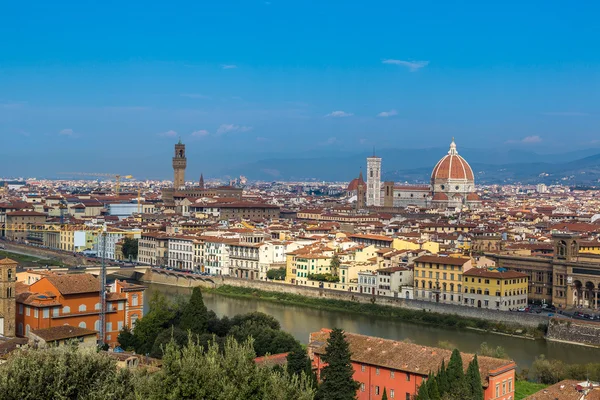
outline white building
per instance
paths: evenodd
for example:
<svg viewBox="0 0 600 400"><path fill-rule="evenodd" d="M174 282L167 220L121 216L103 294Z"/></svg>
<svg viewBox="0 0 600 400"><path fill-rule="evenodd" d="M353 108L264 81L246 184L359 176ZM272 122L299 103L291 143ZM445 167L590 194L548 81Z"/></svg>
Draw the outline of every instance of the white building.
<svg viewBox="0 0 600 400"><path fill-rule="evenodd" d="M358 271L358 289L359 293L362 293L376 295L376 289L378 285L378 279L376 271Z"/></svg>
<svg viewBox="0 0 600 400"><path fill-rule="evenodd" d="M367 181L366 206L381 206L381 163L382 159L379 157L373 156L367 158Z"/></svg>
<svg viewBox="0 0 600 400"><path fill-rule="evenodd" d="M384 296L395 297L412 298L413 288L412 289L413 281L413 271L407 267L401 266L384 268L377 270L377 285L376 294Z"/></svg>
<svg viewBox="0 0 600 400"><path fill-rule="evenodd" d="M169 238L168 247L168 266L175 269L185 270L190 271L194 271L194 237L188 236L175 236Z"/></svg>
<svg viewBox="0 0 600 400"><path fill-rule="evenodd" d="M271 269L285 267L286 263L285 247L283 243L278 241L270 241L262 244L259 249L259 280L267 280L267 272Z"/></svg>
<svg viewBox="0 0 600 400"><path fill-rule="evenodd" d="M131 231L137 233L133 234L126 234L119 232L107 232L103 235L99 235L98 239L94 245L94 249L98 257L100 258L104 257L109 260L116 260L115 248L116 250L116 244L120 241L125 237L137 239L141 238L141 230L136 229ZM103 244L103 240L107 240L105 246Z"/></svg>
<svg viewBox="0 0 600 400"><path fill-rule="evenodd" d="M230 239L213 236L203 236L204 244L204 271L212 275L230 275L230 246L233 244L238 243L238 239Z"/></svg>

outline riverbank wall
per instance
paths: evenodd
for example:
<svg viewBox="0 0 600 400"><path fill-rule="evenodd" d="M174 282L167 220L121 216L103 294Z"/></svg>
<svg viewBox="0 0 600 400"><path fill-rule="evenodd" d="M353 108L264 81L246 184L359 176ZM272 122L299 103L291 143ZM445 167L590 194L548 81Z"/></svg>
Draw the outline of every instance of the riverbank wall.
<svg viewBox="0 0 600 400"><path fill-rule="evenodd" d="M281 283L250 280L228 277L212 277L186 276L182 274L173 274L166 271L148 270L143 278L143 282L182 287L192 287L196 286L214 288L225 285L254 289L270 292L289 293L314 298L331 299L364 303L370 303L419 311L456 315L462 317L482 319L514 326L537 328L541 324L548 324L549 318L542 315L500 311L415 300L377 296L303 286L299 286Z"/></svg>
<svg viewBox="0 0 600 400"><path fill-rule="evenodd" d="M4 245L4 249L0 249L0 250L13 251L39 258L48 259L50 265L52 265L51 260L57 260L68 266L81 265L89 264L84 256L74 256L72 253L64 252L21 244L5 241L0 242ZM40 262L42 266L44 265Z"/></svg>
<svg viewBox="0 0 600 400"><path fill-rule="evenodd" d="M583 344L591 346L600 347L600 324L592 322L577 320L568 320L552 318L549 323L547 335L547 340L578 344Z"/></svg>

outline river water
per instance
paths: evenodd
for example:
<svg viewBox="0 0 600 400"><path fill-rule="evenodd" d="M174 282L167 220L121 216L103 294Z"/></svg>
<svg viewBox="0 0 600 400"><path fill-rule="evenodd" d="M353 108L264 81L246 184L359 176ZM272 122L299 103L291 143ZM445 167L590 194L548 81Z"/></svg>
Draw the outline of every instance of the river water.
<svg viewBox="0 0 600 400"><path fill-rule="evenodd" d="M258 311L273 316L280 322L282 329L290 333L299 341L307 344L309 333L317 331L324 327L329 328L338 327L350 332L396 340L410 339L414 343L435 347L441 341L447 341L464 352L476 352L483 341L492 346L502 346L511 358L515 360L520 368L530 368L536 357L542 354L551 359L558 359L568 363L579 363L600 362L600 349L540 340L530 340L482 332L410 323L400 320L334 311L319 310L307 307L285 305L258 299L235 298L211 293L203 293L204 301L208 309L213 311L219 316L231 316ZM154 291L161 291L169 300L180 296L189 297L192 289L153 284L149 285L144 299L148 300Z"/></svg>

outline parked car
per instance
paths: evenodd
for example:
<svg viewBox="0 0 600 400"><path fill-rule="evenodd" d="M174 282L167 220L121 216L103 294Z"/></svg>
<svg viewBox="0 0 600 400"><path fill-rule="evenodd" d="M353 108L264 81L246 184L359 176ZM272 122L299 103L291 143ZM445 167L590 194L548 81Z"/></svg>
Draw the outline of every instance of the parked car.
<svg viewBox="0 0 600 400"><path fill-rule="evenodd" d="M516 310L519 312L527 312L528 310L528 308L524 307L520 307Z"/></svg>

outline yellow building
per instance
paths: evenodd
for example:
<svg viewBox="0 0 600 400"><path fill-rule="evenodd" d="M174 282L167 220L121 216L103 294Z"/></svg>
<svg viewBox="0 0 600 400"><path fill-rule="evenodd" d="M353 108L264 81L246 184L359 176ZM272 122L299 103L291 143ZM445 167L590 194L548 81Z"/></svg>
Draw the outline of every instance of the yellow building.
<svg viewBox="0 0 600 400"><path fill-rule="evenodd" d="M579 244L579 253L594 254L600 254L600 242L594 241L580 241Z"/></svg>
<svg viewBox="0 0 600 400"><path fill-rule="evenodd" d="M457 305L463 304L462 297L462 276L465 269L469 267L471 259L459 256L461 255L450 257L446 256L428 255L417 257L414 261L414 299Z"/></svg>
<svg viewBox="0 0 600 400"><path fill-rule="evenodd" d="M528 301L528 275L520 272L495 269L489 268L471 268L463 273L464 297L464 305L481 308L485 308L506 311L512 309L526 306Z"/></svg>
<svg viewBox="0 0 600 400"><path fill-rule="evenodd" d="M331 274L330 262L334 252L319 252L311 253L311 249L302 248L286 254L286 282L294 284L301 284L301 281L307 281L309 274Z"/></svg>

